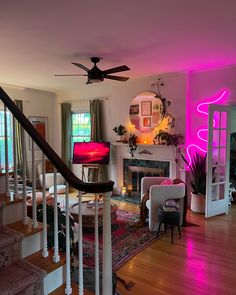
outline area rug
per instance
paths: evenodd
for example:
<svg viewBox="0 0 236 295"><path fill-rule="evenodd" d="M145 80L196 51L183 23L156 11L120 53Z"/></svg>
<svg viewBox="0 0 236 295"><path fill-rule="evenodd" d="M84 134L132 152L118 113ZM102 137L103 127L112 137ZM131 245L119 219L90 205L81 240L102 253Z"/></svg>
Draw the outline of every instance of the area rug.
<svg viewBox="0 0 236 295"><path fill-rule="evenodd" d="M148 226L141 226L139 223L139 215L136 213L130 212L123 210L117 210L117 219L112 226L112 261L113 271L117 270L129 260L146 247L156 240L156 232L149 232ZM85 266L91 267L95 267L94 248L94 233L89 233L83 232L83 246L84 258L83 262ZM102 262L102 233L100 233L99 240L99 255L100 267Z"/></svg>
<svg viewBox="0 0 236 295"><path fill-rule="evenodd" d="M131 196L133 197L118 195L112 195L111 199L123 202L131 203L135 204L140 205L141 201L141 197L139 196Z"/></svg>

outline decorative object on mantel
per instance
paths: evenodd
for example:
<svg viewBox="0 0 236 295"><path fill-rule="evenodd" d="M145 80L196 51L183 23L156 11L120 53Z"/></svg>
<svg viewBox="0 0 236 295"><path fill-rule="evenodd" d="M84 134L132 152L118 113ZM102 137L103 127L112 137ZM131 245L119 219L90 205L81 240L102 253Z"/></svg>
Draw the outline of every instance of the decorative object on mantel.
<svg viewBox="0 0 236 295"><path fill-rule="evenodd" d="M139 152L139 154L142 154L151 155L154 154L149 151L145 149Z"/></svg>
<svg viewBox="0 0 236 295"><path fill-rule="evenodd" d="M129 151L130 154L132 159L134 159L135 153L137 149L137 136L134 134L130 134L128 141L128 145Z"/></svg>
<svg viewBox="0 0 236 295"><path fill-rule="evenodd" d="M166 131L160 130L154 138L153 143L156 144L167 145L171 145L178 146L178 145L183 143L184 137L182 134L172 134Z"/></svg>
<svg viewBox="0 0 236 295"><path fill-rule="evenodd" d="M120 142L127 143L127 141L124 136L127 132L126 128L122 125L120 125L115 127L114 126L113 131L117 134L115 135L120 136L120 140L117 140L117 142Z"/></svg>

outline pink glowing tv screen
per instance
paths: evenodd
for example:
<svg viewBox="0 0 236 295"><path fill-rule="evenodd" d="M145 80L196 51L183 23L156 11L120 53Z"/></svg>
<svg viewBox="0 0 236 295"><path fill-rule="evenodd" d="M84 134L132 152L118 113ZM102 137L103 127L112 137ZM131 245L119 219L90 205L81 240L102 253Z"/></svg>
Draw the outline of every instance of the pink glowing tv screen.
<svg viewBox="0 0 236 295"><path fill-rule="evenodd" d="M76 142L74 143L73 154L73 164L100 164L105 165L109 164L110 147L110 143L108 142Z"/></svg>

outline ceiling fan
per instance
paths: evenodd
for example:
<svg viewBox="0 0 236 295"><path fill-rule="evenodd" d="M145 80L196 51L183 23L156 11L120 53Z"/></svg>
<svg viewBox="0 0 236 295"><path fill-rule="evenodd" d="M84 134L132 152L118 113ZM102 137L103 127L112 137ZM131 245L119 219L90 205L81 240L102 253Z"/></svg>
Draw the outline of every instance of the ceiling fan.
<svg viewBox="0 0 236 295"><path fill-rule="evenodd" d="M117 67L108 69L104 71L100 70L97 66L96 64L100 61L100 57L93 57L92 56L91 61L95 65L90 69L89 69L85 66L79 63L73 62L71 63L74 65L86 71L88 73L86 74L57 74L54 76L87 76L88 78L86 84L90 84L94 83L101 82L105 79L109 79L114 80L125 82L130 78L126 77L125 77L110 75L111 74L129 70L131 69L125 65L124 65Z"/></svg>

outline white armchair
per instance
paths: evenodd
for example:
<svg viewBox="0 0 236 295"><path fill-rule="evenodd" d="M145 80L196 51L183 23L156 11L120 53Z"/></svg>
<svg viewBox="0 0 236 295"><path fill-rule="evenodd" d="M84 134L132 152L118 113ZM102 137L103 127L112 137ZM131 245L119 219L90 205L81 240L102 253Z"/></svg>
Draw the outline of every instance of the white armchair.
<svg viewBox="0 0 236 295"><path fill-rule="evenodd" d="M48 173L46 168L45 179L46 185L46 189L48 189L54 185L54 172L51 172L51 168ZM39 177L39 182L41 187L43 186L43 182L42 167L42 161L38 164L37 168ZM60 185L65 184L65 181L63 177L60 173L57 173L57 185Z"/></svg>
<svg viewBox="0 0 236 295"><path fill-rule="evenodd" d="M149 191L149 199L146 203L146 205L149 210L149 227L150 231L157 231L159 223L158 216L158 208L163 205L164 205L166 200L173 199L177 202L181 211L180 220L180 225L184 224L183 223L184 200L185 192L185 184L183 183L167 185L159 185L166 179L170 179L167 177L143 177L141 181L141 200L143 195Z"/></svg>

